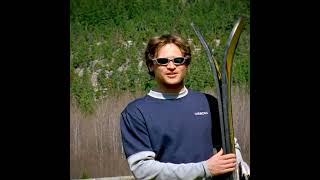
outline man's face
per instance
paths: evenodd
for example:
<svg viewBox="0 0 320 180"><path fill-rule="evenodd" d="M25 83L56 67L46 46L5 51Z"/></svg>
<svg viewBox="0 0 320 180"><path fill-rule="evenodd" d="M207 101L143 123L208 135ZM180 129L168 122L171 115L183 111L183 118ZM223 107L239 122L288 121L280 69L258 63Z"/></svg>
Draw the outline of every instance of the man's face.
<svg viewBox="0 0 320 180"><path fill-rule="evenodd" d="M183 86L183 80L185 76L187 68L186 64L179 65L175 65L172 61L168 61L170 62L166 65L153 64L150 68L154 71L155 77L156 82L157 80L157 84L163 88L169 88L169 89ZM157 58L169 58L169 59L177 57L183 57L183 55L179 48L174 44L166 44L166 45L159 49Z"/></svg>

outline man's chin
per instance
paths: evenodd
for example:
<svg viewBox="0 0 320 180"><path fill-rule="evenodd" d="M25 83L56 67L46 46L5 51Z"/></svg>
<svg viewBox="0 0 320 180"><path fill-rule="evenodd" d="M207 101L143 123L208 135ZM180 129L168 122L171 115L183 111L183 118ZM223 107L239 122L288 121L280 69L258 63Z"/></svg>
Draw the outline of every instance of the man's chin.
<svg viewBox="0 0 320 180"><path fill-rule="evenodd" d="M169 79L171 80L167 80L164 84L168 87L172 88L172 89L181 87L182 85L183 87L183 81L176 79L178 80Z"/></svg>

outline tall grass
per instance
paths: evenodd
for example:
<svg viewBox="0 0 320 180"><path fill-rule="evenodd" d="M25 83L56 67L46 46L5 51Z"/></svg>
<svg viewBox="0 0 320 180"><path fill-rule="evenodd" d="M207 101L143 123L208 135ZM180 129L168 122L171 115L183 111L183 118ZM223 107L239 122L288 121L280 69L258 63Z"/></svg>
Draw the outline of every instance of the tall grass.
<svg viewBox="0 0 320 180"><path fill-rule="evenodd" d="M89 115L82 112L75 102L70 105L71 112L70 117L70 163L71 161L70 172L71 178L76 179L81 177L84 173L89 175L91 177L103 177L125 175L129 175L128 165L123 152L121 141L119 122L120 117L120 113L130 100L136 97L131 93L127 93L120 95L116 95L110 96L103 101L95 105L93 113Z"/></svg>
<svg viewBox="0 0 320 180"><path fill-rule="evenodd" d="M124 154L122 147L119 124L120 117L120 113L129 102L139 96L143 96L145 92L136 92L138 93L124 92L126 93L110 95L95 106L94 111L90 116L82 112L74 102L70 106L71 111L70 118L70 159L71 163L70 170L71 179L77 179L84 175L94 178L101 177L126 176L131 175ZM250 164L250 131L249 126L250 122L249 109L250 103L249 96L249 92L241 88L234 88L232 92L233 106L234 127L236 136L242 149L242 154L245 161ZM205 91L213 95L214 95L214 91Z"/></svg>

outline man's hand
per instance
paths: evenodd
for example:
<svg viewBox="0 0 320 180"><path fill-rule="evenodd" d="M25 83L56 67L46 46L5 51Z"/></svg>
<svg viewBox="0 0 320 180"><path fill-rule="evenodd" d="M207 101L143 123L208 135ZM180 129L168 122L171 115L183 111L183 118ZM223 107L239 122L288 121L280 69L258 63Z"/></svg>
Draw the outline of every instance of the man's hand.
<svg viewBox="0 0 320 180"><path fill-rule="evenodd" d="M233 171L236 169L236 154L232 153L223 155L223 149L221 149L221 150L206 161L208 168L208 169L212 175L213 174L214 176L222 174Z"/></svg>

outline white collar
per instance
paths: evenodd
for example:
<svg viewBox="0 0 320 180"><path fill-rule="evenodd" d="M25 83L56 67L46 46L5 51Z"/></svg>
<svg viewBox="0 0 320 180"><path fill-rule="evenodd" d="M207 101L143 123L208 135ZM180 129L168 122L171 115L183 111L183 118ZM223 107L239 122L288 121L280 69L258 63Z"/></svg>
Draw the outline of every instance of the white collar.
<svg viewBox="0 0 320 180"><path fill-rule="evenodd" d="M149 91L148 95L155 98L160 99L178 99L183 97L187 95L188 93L188 89L184 86L182 90L178 93L164 93L158 92L151 90Z"/></svg>

